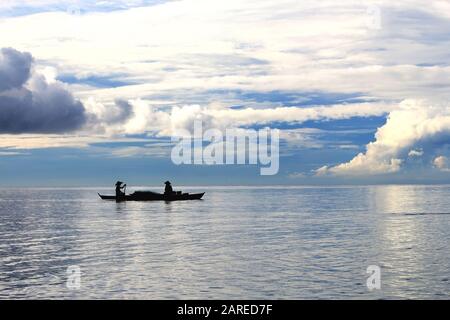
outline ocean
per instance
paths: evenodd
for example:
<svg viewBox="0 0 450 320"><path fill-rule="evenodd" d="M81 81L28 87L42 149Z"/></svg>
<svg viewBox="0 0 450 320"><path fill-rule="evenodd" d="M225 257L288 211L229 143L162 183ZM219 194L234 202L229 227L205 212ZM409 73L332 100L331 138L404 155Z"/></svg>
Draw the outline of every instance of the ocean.
<svg viewBox="0 0 450 320"><path fill-rule="evenodd" d="M450 299L450 186L388 185L383 186L290 187L181 187L188 192L206 191L204 200L180 202L134 202L118 203L100 200L96 192L113 194L113 188L58 188L0 189L0 299L294 299ZM369 269L377 268L378 287L368 286ZM158 191L162 189L144 188Z"/></svg>

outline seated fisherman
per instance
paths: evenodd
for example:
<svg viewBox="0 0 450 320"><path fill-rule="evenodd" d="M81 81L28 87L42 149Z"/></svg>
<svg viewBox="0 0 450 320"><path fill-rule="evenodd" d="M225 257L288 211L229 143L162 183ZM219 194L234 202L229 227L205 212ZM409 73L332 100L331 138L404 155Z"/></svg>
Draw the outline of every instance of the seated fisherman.
<svg viewBox="0 0 450 320"><path fill-rule="evenodd" d="M170 195L174 194L174 192L170 182L168 181L166 181L165 184L165 189L164 194L166 195Z"/></svg>

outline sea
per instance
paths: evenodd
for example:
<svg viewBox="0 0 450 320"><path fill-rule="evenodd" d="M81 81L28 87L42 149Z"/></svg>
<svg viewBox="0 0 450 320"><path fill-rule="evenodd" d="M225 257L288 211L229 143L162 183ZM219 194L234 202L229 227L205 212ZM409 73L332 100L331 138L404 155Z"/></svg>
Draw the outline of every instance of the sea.
<svg viewBox="0 0 450 320"><path fill-rule="evenodd" d="M373 186L287 186L180 187L187 192L206 192L203 200L171 202L117 202L101 200L96 193L113 194L113 188L0 188L0 299L450 299L450 186L398 185ZM161 191L161 188L139 187L146 190Z"/></svg>

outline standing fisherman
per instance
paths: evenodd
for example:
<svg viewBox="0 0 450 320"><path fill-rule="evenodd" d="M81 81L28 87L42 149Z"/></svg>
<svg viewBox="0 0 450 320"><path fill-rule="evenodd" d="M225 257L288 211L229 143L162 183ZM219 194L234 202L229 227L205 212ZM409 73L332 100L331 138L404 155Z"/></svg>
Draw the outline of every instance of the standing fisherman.
<svg viewBox="0 0 450 320"><path fill-rule="evenodd" d="M122 187L123 182L119 181L117 181L115 185L116 187L115 191L116 195L116 201L119 201L125 198L125 192L121 192L123 191L121 190L126 188L126 184L125 183Z"/></svg>

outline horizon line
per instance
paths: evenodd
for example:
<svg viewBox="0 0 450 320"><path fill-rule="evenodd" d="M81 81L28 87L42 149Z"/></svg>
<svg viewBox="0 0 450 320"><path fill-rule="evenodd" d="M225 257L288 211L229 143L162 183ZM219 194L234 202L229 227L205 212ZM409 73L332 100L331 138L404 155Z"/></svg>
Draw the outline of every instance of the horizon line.
<svg viewBox="0 0 450 320"><path fill-rule="evenodd" d="M450 182L446 183L350 183L328 184L250 184L226 184L222 185L218 184L212 185L176 185L177 188L228 188L232 187L245 188L297 188L320 187L353 187L384 186L450 186ZM86 186L80 185L73 186L65 185L33 185L23 186L19 185L15 186L8 186L0 185L0 189L104 189L115 188L111 185ZM130 189L141 188L164 188L164 186L160 184L156 185L145 185L139 184L137 185L127 185Z"/></svg>

